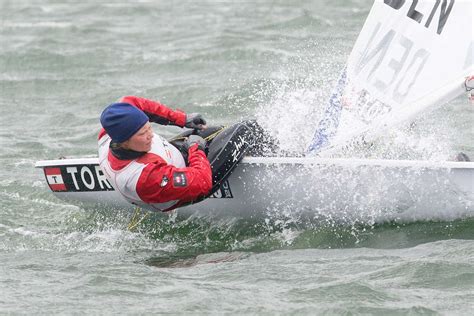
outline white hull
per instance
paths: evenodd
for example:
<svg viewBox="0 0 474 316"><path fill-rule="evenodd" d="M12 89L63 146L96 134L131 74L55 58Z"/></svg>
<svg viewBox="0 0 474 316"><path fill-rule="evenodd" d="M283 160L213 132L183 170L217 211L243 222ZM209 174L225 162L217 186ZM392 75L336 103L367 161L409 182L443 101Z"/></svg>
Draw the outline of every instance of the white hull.
<svg viewBox="0 0 474 316"><path fill-rule="evenodd" d="M246 157L228 179L228 188L224 188L217 192L215 197L178 210L179 214L198 214L222 217L247 217L309 216L321 219L330 218L339 221L357 221L369 223L397 220L405 221L424 220L450 220L474 216L474 162L443 162L380 160L331 159L311 158L274 158ZM134 209L117 192L107 188L108 184L98 168L98 158L82 158L44 161L37 162L36 167L55 172L61 169L61 178L46 176L51 188L62 190L52 192L59 198L68 202L109 208ZM66 183L54 186L55 181Z"/></svg>

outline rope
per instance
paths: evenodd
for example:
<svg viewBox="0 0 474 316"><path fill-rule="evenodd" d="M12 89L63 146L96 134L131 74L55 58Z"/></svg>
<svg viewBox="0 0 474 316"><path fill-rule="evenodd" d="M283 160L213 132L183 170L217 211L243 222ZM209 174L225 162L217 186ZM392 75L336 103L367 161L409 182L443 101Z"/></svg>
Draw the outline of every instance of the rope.
<svg viewBox="0 0 474 316"><path fill-rule="evenodd" d="M212 134L208 136L205 138L204 139L204 140L209 141L216 137L217 135L223 131L226 127L225 126L223 127Z"/></svg>
<svg viewBox="0 0 474 316"><path fill-rule="evenodd" d="M149 214L149 212L147 212L140 218L138 217L141 212L141 210L138 206L135 210L134 214L128 225L128 230L131 231L139 225Z"/></svg>
<svg viewBox="0 0 474 316"><path fill-rule="evenodd" d="M214 138L226 128L226 126L223 126L223 127L219 129L212 134L204 138L204 140L209 141L213 139ZM180 136L179 135L175 137L168 140L170 142L176 141L179 140L183 140L183 141L188 137Z"/></svg>

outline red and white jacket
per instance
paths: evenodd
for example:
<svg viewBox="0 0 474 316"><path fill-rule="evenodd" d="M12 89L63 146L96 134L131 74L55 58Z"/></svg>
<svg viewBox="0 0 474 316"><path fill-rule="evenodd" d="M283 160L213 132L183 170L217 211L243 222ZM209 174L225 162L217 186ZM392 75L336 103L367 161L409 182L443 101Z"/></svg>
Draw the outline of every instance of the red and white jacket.
<svg viewBox="0 0 474 316"><path fill-rule="evenodd" d="M169 211L208 193L212 186L212 174L210 165L204 152L198 149L197 144L189 148L188 157L188 167L185 166L185 162L179 150L161 136L154 134L151 151L136 159L126 160L120 159L113 155L109 147L111 139L103 128L99 133L98 146L100 167L116 191L120 192L123 197L131 203L145 208L157 211ZM121 98L120 102L128 103L135 106L145 112L152 122L163 124L172 124L183 127L186 119L186 114L178 110L174 111L160 103L143 98L132 96L128 96Z"/></svg>

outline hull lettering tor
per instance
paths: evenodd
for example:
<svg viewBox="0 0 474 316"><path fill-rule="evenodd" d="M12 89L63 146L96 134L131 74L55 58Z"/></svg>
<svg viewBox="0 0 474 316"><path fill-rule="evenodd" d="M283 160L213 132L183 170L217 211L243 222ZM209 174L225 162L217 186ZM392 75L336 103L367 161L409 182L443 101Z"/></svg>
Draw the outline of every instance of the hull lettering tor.
<svg viewBox="0 0 474 316"><path fill-rule="evenodd" d="M71 165L65 166L45 167L44 171L46 179L52 191L61 192L95 191L113 191L114 189L107 179L98 165L88 164L86 165Z"/></svg>
<svg viewBox="0 0 474 316"><path fill-rule="evenodd" d="M103 191L114 191L113 187L107 179L98 165L90 164L84 164L82 165L70 165L62 166L46 167L43 169L48 184L51 190L55 192L80 192ZM233 196L228 179L222 183L220 187L210 198L215 198L222 199L233 198ZM168 185L169 179L164 178L161 184L163 186Z"/></svg>

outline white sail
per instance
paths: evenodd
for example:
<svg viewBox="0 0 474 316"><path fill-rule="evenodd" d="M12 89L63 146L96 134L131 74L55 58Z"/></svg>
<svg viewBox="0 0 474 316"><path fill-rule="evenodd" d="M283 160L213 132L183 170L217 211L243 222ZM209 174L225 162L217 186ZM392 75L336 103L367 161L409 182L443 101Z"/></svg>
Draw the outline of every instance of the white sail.
<svg viewBox="0 0 474 316"><path fill-rule="evenodd" d="M376 0L362 29L350 55L345 69L332 96L324 116L320 123L308 152L315 153L323 149L331 151L362 135L368 134L412 118L425 109L445 103L464 92L464 81L467 76L474 74L473 0Z"/></svg>

